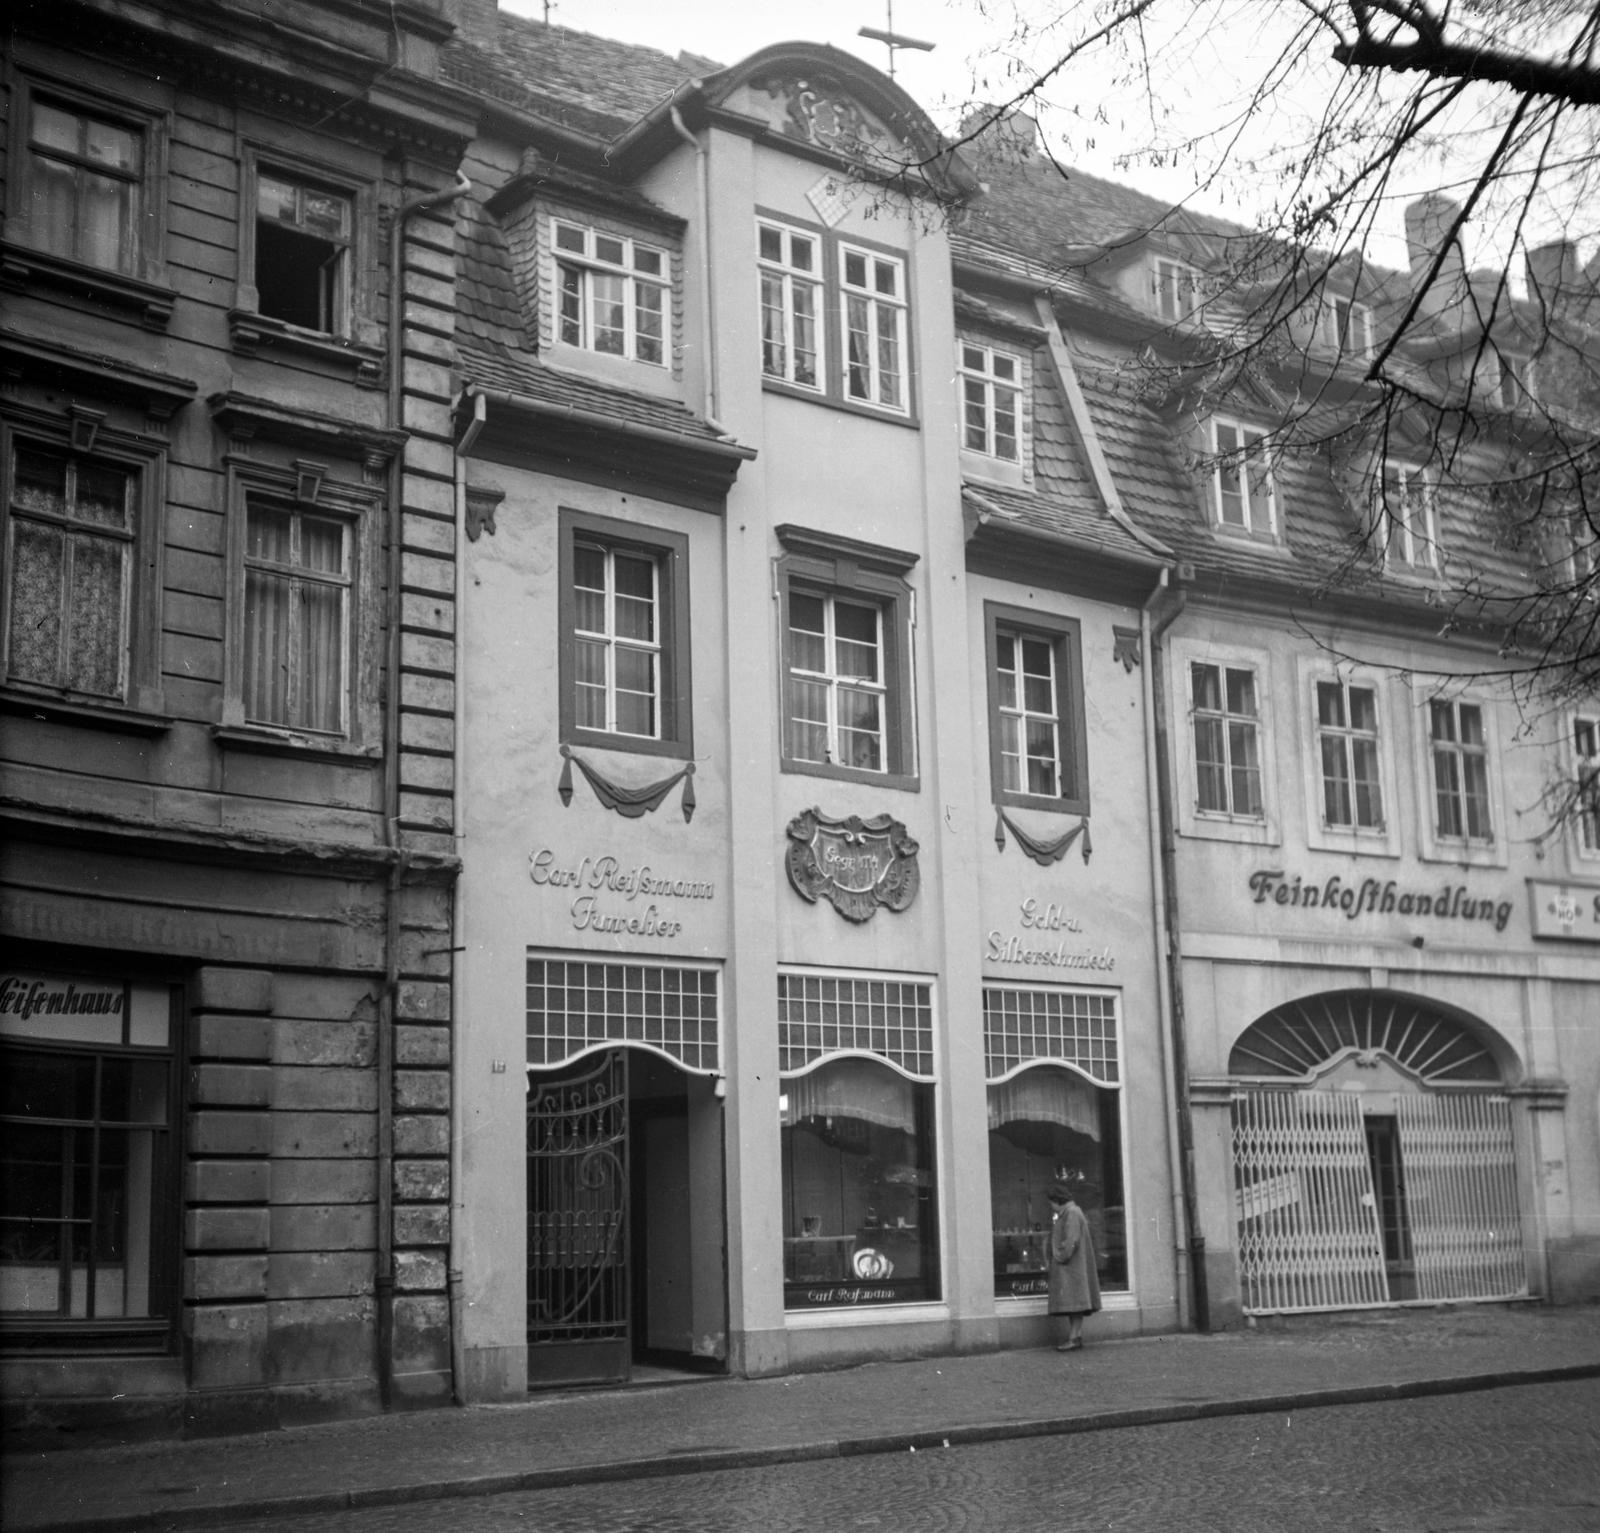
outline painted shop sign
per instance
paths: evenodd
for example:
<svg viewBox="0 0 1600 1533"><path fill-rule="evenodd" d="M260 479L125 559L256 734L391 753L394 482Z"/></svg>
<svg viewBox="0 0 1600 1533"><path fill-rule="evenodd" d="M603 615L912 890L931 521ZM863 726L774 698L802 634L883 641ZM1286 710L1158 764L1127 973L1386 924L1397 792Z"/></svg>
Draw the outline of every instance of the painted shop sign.
<svg viewBox="0 0 1600 1533"><path fill-rule="evenodd" d="M786 869L792 888L810 904L824 898L847 920L861 924L872 917L880 905L897 913L908 909L920 888L919 845L908 833L904 824L885 813L866 820L857 815L835 820L815 808L805 810L789 823Z"/></svg>
<svg viewBox="0 0 1600 1533"><path fill-rule="evenodd" d="M1030 946L1033 939L995 929L987 933L985 962L1049 968L1106 971L1115 970L1116 959L1108 946L1098 951L1093 948L1079 949L1065 938L1049 946ZM1031 897L1019 902L1019 925L1028 932L1082 934L1083 928L1080 919L1052 900L1043 904Z"/></svg>
<svg viewBox="0 0 1600 1533"><path fill-rule="evenodd" d="M1600 891L1593 887L1529 880L1533 933L1534 937L1585 942L1600 942Z"/></svg>
<svg viewBox="0 0 1600 1533"><path fill-rule="evenodd" d="M1359 884L1344 882L1338 874L1318 882L1278 870L1258 870L1249 876L1249 887L1254 903L1321 911L1354 920L1365 914L1413 916L1491 924L1496 933L1504 932L1512 911L1512 901L1472 896L1466 883L1423 888L1404 885L1395 880L1363 879Z"/></svg>
<svg viewBox="0 0 1600 1533"><path fill-rule="evenodd" d="M126 995L123 983L86 983L31 976L13 971L0 975L0 1019L11 1018L26 1021L42 1016L71 1015L122 1016Z"/></svg>
<svg viewBox="0 0 1600 1533"><path fill-rule="evenodd" d="M683 923L664 912L658 901L715 899L715 885L713 881L685 879L660 872L647 865L625 866L615 855L583 856L575 863L562 863L552 849L546 848L530 854L529 878L536 886L572 892L569 912L574 929L608 934L668 938L679 936ZM617 909L616 901L636 907L630 911ZM642 899L648 902L641 909L635 903Z"/></svg>

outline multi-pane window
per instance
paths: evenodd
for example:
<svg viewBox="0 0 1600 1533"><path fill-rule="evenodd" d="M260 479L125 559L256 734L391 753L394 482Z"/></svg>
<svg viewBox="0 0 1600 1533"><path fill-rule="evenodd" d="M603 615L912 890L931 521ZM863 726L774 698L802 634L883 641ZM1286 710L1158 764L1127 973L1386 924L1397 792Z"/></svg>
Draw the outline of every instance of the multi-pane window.
<svg viewBox="0 0 1600 1533"><path fill-rule="evenodd" d="M793 589L788 597L789 637L790 754L793 759L879 772L887 770L885 737L887 686L884 661L883 608L877 604Z"/></svg>
<svg viewBox="0 0 1600 1533"><path fill-rule="evenodd" d="M1323 794L1323 824L1330 828L1381 830L1384 824L1379 751L1379 718L1375 689L1331 680L1316 683L1317 733Z"/></svg>
<svg viewBox="0 0 1600 1533"><path fill-rule="evenodd" d="M839 250L842 291L841 311L844 330L844 390L846 398L900 411L905 411L905 299L903 262L891 257L842 245Z"/></svg>
<svg viewBox="0 0 1600 1533"><path fill-rule="evenodd" d="M1600 853L1600 718L1592 716L1577 716L1573 721L1573 745L1576 773L1574 815L1578 826L1581 848L1586 853Z"/></svg>
<svg viewBox="0 0 1600 1533"><path fill-rule="evenodd" d="M764 222L757 226L762 337L762 368L765 376L813 389L821 386L818 322L822 307L821 243L815 235Z"/></svg>
<svg viewBox="0 0 1600 1533"><path fill-rule="evenodd" d="M244 564L243 703L247 721L326 734L342 734L346 728L351 580L351 527L345 520L252 501L247 507Z"/></svg>
<svg viewBox="0 0 1600 1533"><path fill-rule="evenodd" d="M1529 399L1530 358L1525 354L1500 350L1495 352L1495 385L1492 402L1507 410L1515 409L1526 404Z"/></svg>
<svg viewBox="0 0 1600 1533"><path fill-rule="evenodd" d="M1212 447L1214 458L1212 492L1220 525L1264 535L1273 534L1276 523L1275 491L1264 432L1234 421L1219 419L1212 421Z"/></svg>
<svg viewBox="0 0 1600 1533"><path fill-rule="evenodd" d="M351 197L262 169L257 176L254 272L260 314L303 329L337 335L347 334L353 234L353 205Z"/></svg>
<svg viewBox="0 0 1600 1533"><path fill-rule="evenodd" d="M1425 470L1418 467L1385 460L1383 465L1376 519L1378 538L1388 564L1407 569L1429 569L1437 564L1437 547L1434 492Z"/></svg>
<svg viewBox="0 0 1600 1533"><path fill-rule="evenodd" d="M628 238L557 220L553 227L557 277L557 333L561 343L659 366L667 364L667 332L670 321L669 260L666 250Z"/></svg>
<svg viewBox="0 0 1600 1533"><path fill-rule="evenodd" d="M102 697L122 697L126 691L130 592L133 564L135 475L122 467L19 443L12 454L7 557L8 609L6 679Z"/></svg>
<svg viewBox="0 0 1600 1533"><path fill-rule="evenodd" d="M1434 699L1429 704L1431 745L1436 812L1435 829L1439 838L1486 842L1493 839L1489 799L1489 766L1482 706L1462 701Z"/></svg>
<svg viewBox="0 0 1600 1533"><path fill-rule="evenodd" d="M1153 280L1157 310L1163 320L1174 323L1190 318L1197 306L1198 274L1194 268L1180 261L1159 257L1155 260Z"/></svg>
<svg viewBox="0 0 1600 1533"><path fill-rule="evenodd" d="M1372 342L1371 309L1345 295L1324 294L1320 318L1320 334L1323 344L1342 355L1364 360L1370 354Z"/></svg>
<svg viewBox="0 0 1600 1533"><path fill-rule="evenodd" d="M0 1308L9 1334L33 1345L81 1341L160 1344L171 1313L170 1266L166 1229L172 1187L174 1123L169 991L165 987L78 976L68 979L10 971L0 978L6 1037L0 1051Z"/></svg>
<svg viewBox="0 0 1600 1533"><path fill-rule="evenodd" d="M1198 811L1252 819L1263 818L1260 727L1256 672L1250 668L1193 662L1190 667L1192 719L1196 776L1196 803Z"/></svg>
<svg viewBox="0 0 1600 1533"><path fill-rule="evenodd" d="M59 254L104 269L132 272L136 266L144 144L139 129L93 116L77 108L35 97L31 103L29 149L33 225L44 245Z"/></svg>
<svg viewBox="0 0 1600 1533"><path fill-rule="evenodd" d="M1010 462L1019 460L1019 403L1020 363L1014 355L965 342L961 347L961 379L963 394L963 446L968 450Z"/></svg>
<svg viewBox="0 0 1600 1533"><path fill-rule="evenodd" d="M1006 791L1054 798L1062 794L1061 718L1056 678L1056 645L1050 639L997 630L995 642L1001 748L1002 786Z"/></svg>
<svg viewBox="0 0 1600 1533"><path fill-rule="evenodd" d="M660 735L661 646L659 561L650 553L575 540L572 557L574 596L574 720L579 728L652 739Z"/></svg>

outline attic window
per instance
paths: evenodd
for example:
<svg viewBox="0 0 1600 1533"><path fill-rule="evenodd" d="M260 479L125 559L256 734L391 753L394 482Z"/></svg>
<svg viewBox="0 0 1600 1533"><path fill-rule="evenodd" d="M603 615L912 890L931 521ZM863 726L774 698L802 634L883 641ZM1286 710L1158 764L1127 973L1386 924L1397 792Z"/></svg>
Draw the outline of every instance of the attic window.
<svg viewBox="0 0 1600 1533"><path fill-rule="evenodd" d="M1276 495L1265 435L1260 429L1222 418L1212 420L1212 501L1219 526L1270 537L1276 533Z"/></svg>
<svg viewBox="0 0 1600 1533"><path fill-rule="evenodd" d="M1530 372L1530 359L1526 354L1501 350L1495 353L1498 374L1493 399L1499 407L1509 410L1526 405L1531 396L1529 384Z"/></svg>
<svg viewBox="0 0 1600 1533"><path fill-rule="evenodd" d="M669 265L667 251L621 236L558 220L553 225L558 291L557 335L563 344L660 366L666 364L666 336L670 320Z"/></svg>
<svg viewBox="0 0 1600 1533"><path fill-rule="evenodd" d="M1020 362L1016 356L984 346L964 342L960 348L963 397L963 448L1012 463L1019 459L1019 396Z"/></svg>
<svg viewBox="0 0 1600 1533"><path fill-rule="evenodd" d="M1199 272L1184 262L1158 256L1154 263L1154 289L1157 309L1161 318L1170 323L1177 323L1190 318L1198 307Z"/></svg>
<svg viewBox="0 0 1600 1533"><path fill-rule="evenodd" d="M262 171L258 177L254 272L260 314L306 330L341 335L347 332L349 269L352 234L352 204L347 196Z"/></svg>
<svg viewBox="0 0 1600 1533"><path fill-rule="evenodd" d="M1320 337L1323 343L1343 357L1364 360L1370 356L1372 345L1372 321L1370 308L1346 295L1325 294L1320 321Z"/></svg>

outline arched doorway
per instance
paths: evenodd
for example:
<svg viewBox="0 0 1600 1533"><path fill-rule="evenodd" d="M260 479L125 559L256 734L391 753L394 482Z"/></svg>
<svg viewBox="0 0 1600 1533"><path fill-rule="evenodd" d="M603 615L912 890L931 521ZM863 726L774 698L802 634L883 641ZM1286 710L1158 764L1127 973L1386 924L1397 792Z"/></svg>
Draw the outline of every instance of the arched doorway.
<svg viewBox="0 0 1600 1533"><path fill-rule="evenodd" d="M654 962L610 962L530 953L527 962L527 1329L529 1386L627 1380L641 1363L710 1373L725 1371L727 1322L720 1041L719 971L714 967Z"/></svg>
<svg viewBox="0 0 1600 1533"><path fill-rule="evenodd" d="M1528 1292L1517 1199L1512 1122L1500 1065L1479 1034L1457 1017L1425 1000L1380 991L1325 993L1275 1007L1245 1030L1230 1053L1236 1225L1243 1308L1260 1313L1512 1297Z"/></svg>

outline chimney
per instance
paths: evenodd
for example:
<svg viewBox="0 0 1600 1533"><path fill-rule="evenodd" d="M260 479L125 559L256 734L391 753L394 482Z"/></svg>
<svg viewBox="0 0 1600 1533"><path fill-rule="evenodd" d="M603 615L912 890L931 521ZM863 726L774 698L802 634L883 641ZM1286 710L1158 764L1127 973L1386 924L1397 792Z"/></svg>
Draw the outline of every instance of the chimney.
<svg viewBox="0 0 1600 1533"><path fill-rule="evenodd" d="M1409 204L1404 215L1412 288L1424 281L1440 248L1461 212L1459 204L1439 193L1429 193ZM1458 236L1448 250L1424 302L1422 313L1437 316L1448 309L1464 308L1467 289L1464 256ZM1467 317L1464 312L1456 322L1464 323Z"/></svg>
<svg viewBox="0 0 1600 1533"><path fill-rule="evenodd" d="M1579 282L1578 258L1575 243L1568 241L1557 241L1540 246L1528 252L1526 258L1526 271L1529 296L1552 310L1559 310L1569 299L1577 297Z"/></svg>
<svg viewBox="0 0 1600 1533"><path fill-rule="evenodd" d="M971 147L980 153L988 151L1006 163L1020 163L1029 160L1038 152L1039 138L1037 118L1032 114L1015 109L996 115L998 109L991 105L975 107L968 112L962 122L959 136L965 140L969 134L978 133Z"/></svg>
<svg viewBox="0 0 1600 1533"><path fill-rule="evenodd" d="M497 50L499 33L498 0L446 0L446 13L455 24L457 39L490 51Z"/></svg>

